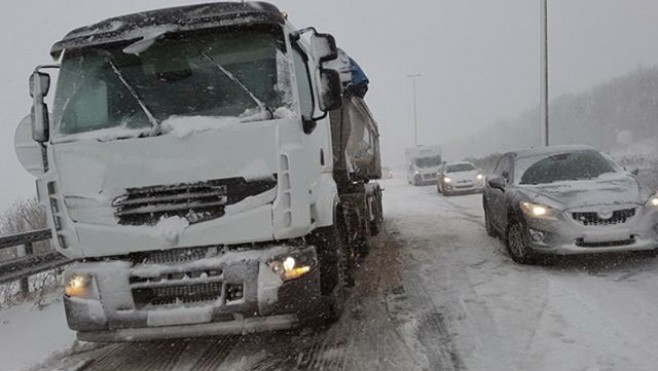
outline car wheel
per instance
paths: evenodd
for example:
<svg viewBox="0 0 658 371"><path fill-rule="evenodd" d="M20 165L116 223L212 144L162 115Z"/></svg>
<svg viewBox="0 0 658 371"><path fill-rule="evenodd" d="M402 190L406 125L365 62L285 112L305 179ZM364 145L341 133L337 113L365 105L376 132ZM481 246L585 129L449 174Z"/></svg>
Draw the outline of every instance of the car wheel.
<svg viewBox="0 0 658 371"><path fill-rule="evenodd" d="M484 206L484 212L485 226L486 232L488 236L496 238L497 234L495 228L492 223L489 209L485 201Z"/></svg>
<svg viewBox="0 0 658 371"><path fill-rule="evenodd" d="M527 234L523 223L514 220L509 223L507 233L506 244L509 255L516 263L523 264L532 264L536 262L535 258L532 253L528 248Z"/></svg>

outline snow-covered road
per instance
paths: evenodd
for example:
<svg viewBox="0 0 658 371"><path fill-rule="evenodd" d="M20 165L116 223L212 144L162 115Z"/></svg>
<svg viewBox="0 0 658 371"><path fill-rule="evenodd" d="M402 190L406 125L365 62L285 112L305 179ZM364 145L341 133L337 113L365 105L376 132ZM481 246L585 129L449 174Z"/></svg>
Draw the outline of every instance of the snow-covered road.
<svg viewBox="0 0 658 371"><path fill-rule="evenodd" d="M411 187L400 179L384 180L386 229L358 271L356 287L352 288L343 318L328 329L186 340L84 347L52 357L35 369L90 370L264 370L292 369L309 370L478 370L486 371L541 370L603 371L612 370L658 370L658 283L658 259L645 255L619 255L591 258L570 258L550 267L520 266L510 260L501 242L487 236L484 230L480 194L446 198L438 195L434 187ZM3 358L12 356L0 349Z"/></svg>

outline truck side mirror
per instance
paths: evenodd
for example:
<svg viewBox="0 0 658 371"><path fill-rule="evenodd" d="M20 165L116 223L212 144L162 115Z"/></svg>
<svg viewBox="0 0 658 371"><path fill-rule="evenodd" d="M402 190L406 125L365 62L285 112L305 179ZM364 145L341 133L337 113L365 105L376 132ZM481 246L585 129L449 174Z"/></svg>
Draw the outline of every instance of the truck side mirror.
<svg viewBox="0 0 658 371"><path fill-rule="evenodd" d="M319 100L319 107L321 111L326 112L340 108L342 104L342 88L339 74L337 71L329 69L322 69L320 72L321 87L321 92Z"/></svg>
<svg viewBox="0 0 658 371"><path fill-rule="evenodd" d="M33 104L31 112L31 117L32 137L34 141L41 143L47 142L49 139L49 118L47 105L44 102L44 98L48 93L50 86L50 75L36 71L30 76L30 95L33 99Z"/></svg>
<svg viewBox="0 0 658 371"><path fill-rule="evenodd" d="M329 61L334 60L338 57L338 49L337 49L334 37L330 34L317 33L315 31L310 37L311 52L320 65L324 63Z"/></svg>

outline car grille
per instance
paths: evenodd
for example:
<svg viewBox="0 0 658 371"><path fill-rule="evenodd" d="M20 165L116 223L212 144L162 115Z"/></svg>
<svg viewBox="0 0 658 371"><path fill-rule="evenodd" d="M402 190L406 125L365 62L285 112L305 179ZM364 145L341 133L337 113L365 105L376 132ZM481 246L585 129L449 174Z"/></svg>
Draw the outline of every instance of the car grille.
<svg viewBox="0 0 658 371"><path fill-rule="evenodd" d="M576 241L576 245L580 247L598 248L599 247L614 247L631 245L635 243L635 238L631 237L630 239L620 241L598 242L585 242L581 237Z"/></svg>
<svg viewBox="0 0 658 371"><path fill-rule="evenodd" d="M158 306L183 303L192 303L213 302L220 298L222 293L222 282L206 282L197 284L177 285L154 287L141 287L132 289L133 300L137 308L142 308L146 306Z"/></svg>
<svg viewBox="0 0 658 371"><path fill-rule="evenodd" d="M428 174L423 174L423 178L427 180L431 180L436 178L436 173L426 173Z"/></svg>
<svg viewBox="0 0 658 371"><path fill-rule="evenodd" d="M575 212L571 214L574 220L584 225L589 226L602 226L622 224L627 222L631 218L635 215L635 208L625 209L613 211L612 216L606 219L601 218L597 212Z"/></svg>
<svg viewBox="0 0 658 371"><path fill-rule="evenodd" d="M187 219L190 224L217 218L223 216L225 206L237 203L248 197L259 194L276 187L276 175L271 179L246 182L243 178L237 178L171 185L163 185L126 189L127 193L115 198L112 205L115 209L114 215L118 218L119 224L128 225L155 225L160 219L177 216Z"/></svg>

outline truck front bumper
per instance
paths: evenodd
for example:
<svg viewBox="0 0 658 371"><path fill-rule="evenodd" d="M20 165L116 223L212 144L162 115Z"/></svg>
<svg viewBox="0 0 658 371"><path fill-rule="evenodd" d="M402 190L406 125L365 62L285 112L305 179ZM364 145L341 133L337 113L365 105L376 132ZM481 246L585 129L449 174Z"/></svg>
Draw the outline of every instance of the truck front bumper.
<svg viewBox="0 0 658 371"><path fill-rule="evenodd" d="M275 246L270 248L245 250L240 252L231 251L200 259L171 263L136 263L124 260L79 263L69 269L67 277L87 277L89 286L83 295L73 296L65 295L64 302L69 327L77 332L78 340L104 342L145 340L243 333L294 328L304 319L313 316L321 305L320 274L314 247ZM310 268L306 274L294 279L284 280L269 265L273 261L292 257Z"/></svg>

